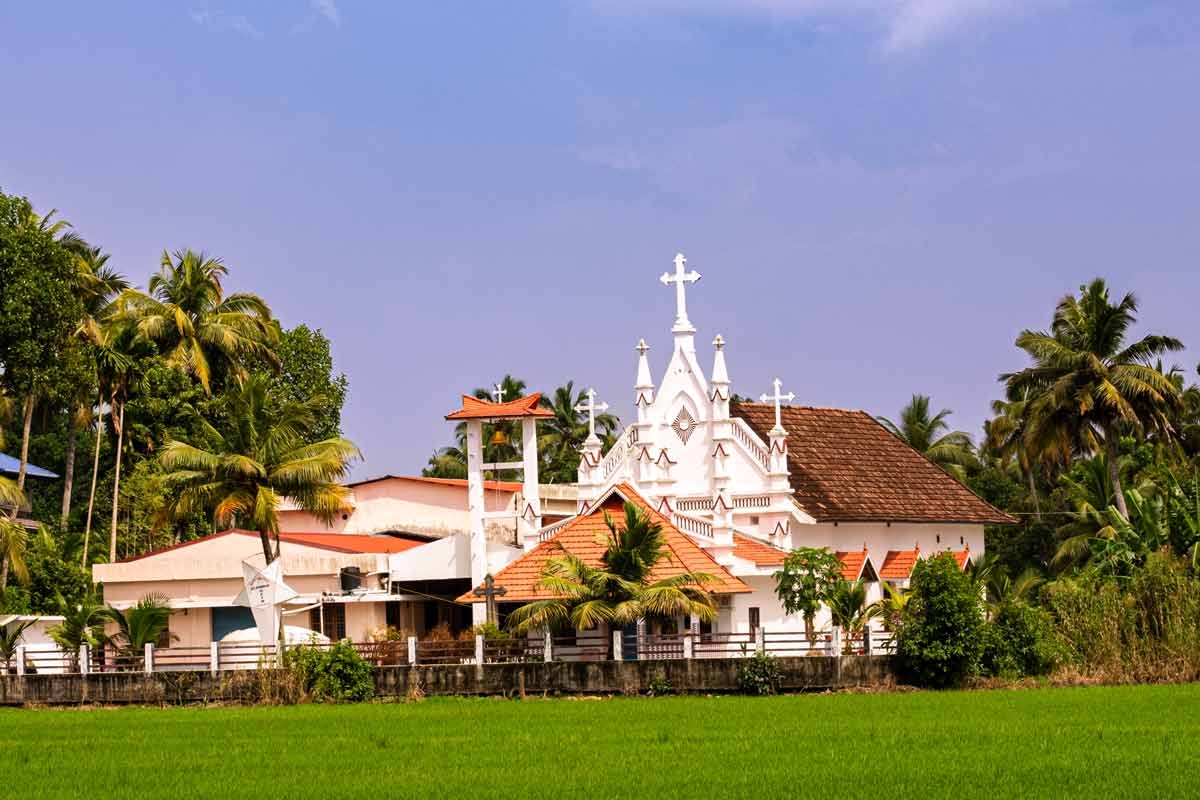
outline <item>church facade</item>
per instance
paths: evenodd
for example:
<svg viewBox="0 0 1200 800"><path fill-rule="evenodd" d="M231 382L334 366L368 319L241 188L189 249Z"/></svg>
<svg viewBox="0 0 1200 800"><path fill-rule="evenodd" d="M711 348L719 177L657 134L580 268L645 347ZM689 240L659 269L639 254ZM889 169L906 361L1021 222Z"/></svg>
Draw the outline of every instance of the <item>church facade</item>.
<svg viewBox="0 0 1200 800"><path fill-rule="evenodd" d="M775 596L773 575L791 549L802 546L827 548L841 557L845 578L867 580L869 601L882 596L881 580L905 588L917 559L951 550L962 567L984 553L984 526L1014 522L900 440L865 412L794 405L778 379L759 402L734 402L723 336L717 335L702 365L686 303L687 286L700 278L678 254L674 270L660 279L675 290L676 306L668 364L655 382L644 339L638 343L634 398L637 415L606 454L594 435L585 446L578 473L578 518L594 515L616 495L633 493L654 510L661 523L692 540L711 560L713 567L749 589L719 596L720 615L713 631L732 633L803 626L803 620L785 613ZM574 524L575 517L540 530L536 540L526 540L526 556L495 574L496 586L518 575L529 577L528 562L543 560L558 534ZM594 399L582 409L593 414Z"/></svg>

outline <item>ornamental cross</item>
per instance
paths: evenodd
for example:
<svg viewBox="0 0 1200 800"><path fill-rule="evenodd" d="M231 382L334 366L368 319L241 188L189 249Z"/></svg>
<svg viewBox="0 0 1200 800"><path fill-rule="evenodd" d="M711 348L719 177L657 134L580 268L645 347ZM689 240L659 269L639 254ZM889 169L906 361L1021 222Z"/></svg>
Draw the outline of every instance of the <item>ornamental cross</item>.
<svg viewBox="0 0 1200 800"><path fill-rule="evenodd" d="M501 383L496 383L494 387L492 394L495 399L494 402L498 404L502 402L505 391Z"/></svg>
<svg viewBox="0 0 1200 800"><path fill-rule="evenodd" d="M575 406L574 410L588 414L589 434L589 439L595 439L595 413L607 411L609 407L607 403L595 403L595 396L596 394L594 388L590 388L584 393L588 399L586 403L582 402Z"/></svg>
<svg viewBox="0 0 1200 800"><path fill-rule="evenodd" d="M494 576L490 573L485 576L483 587L474 588L473 595L485 598L486 620L493 624L498 624L498 616L496 606L496 597L505 595L508 591L504 586L496 587L494 583Z"/></svg>
<svg viewBox="0 0 1200 800"><path fill-rule="evenodd" d="M691 327L686 308L686 295L685 288L686 284L696 282L702 277L697 271L685 272L686 257L681 253L677 253L674 260L675 270L674 274L665 272L659 279L665 285L675 284L676 289L677 315L675 323L675 329L687 329Z"/></svg>
<svg viewBox="0 0 1200 800"><path fill-rule="evenodd" d="M764 403L773 402L775 414L775 428L782 431L781 418L781 402L785 401L790 402L795 399L794 393L790 392L784 394L781 392L782 382L778 377L773 380L774 394L772 395L765 394L761 395L760 402Z"/></svg>

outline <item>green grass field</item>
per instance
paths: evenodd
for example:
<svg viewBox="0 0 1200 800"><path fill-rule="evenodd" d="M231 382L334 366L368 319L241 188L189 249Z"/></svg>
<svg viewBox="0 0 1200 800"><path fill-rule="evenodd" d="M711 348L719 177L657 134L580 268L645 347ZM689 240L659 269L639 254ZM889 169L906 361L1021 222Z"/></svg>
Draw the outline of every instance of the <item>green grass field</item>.
<svg viewBox="0 0 1200 800"><path fill-rule="evenodd" d="M274 798L415 797L493 798L544 797L896 797L1200 797L1200 685L907 694L582 700L430 699L420 703L339 706L0 711L0 797Z"/></svg>

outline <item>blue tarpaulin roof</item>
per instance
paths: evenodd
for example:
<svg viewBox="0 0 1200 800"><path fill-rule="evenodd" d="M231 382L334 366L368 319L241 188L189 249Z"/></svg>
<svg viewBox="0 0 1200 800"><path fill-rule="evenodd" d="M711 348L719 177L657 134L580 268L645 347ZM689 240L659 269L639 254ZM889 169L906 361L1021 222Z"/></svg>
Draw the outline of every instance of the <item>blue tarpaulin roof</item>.
<svg viewBox="0 0 1200 800"><path fill-rule="evenodd" d="M18 475L20 463L19 459L0 452L0 473L4 473L14 475ZM56 478L60 476L50 471L29 463L26 470L27 476L43 478Z"/></svg>

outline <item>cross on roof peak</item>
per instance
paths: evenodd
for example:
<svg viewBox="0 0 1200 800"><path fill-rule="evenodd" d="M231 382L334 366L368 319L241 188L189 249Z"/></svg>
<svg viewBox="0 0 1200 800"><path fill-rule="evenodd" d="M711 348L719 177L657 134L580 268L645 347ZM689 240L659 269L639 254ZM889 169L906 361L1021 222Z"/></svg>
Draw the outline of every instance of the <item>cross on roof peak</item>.
<svg viewBox="0 0 1200 800"><path fill-rule="evenodd" d="M686 258L682 253L677 253L674 259L675 273L665 272L660 276L660 280L663 284L668 286L674 283L676 291L677 314L673 330L679 332L690 332L695 330L687 317L686 302L686 284L697 282L701 277L700 273L693 271L685 272Z"/></svg>
<svg viewBox="0 0 1200 800"><path fill-rule="evenodd" d="M794 400L795 396L793 392L782 393L782 382L779 378L775 378L772 383L774 390L773 395L765 394L761 395L760 402L764 403L773 402L775 414L775 427L772 431L772 433L783 431L781 420L781 403L784 401L790 402Z"/></svg>
<svg viewBox="0 0 1200 800"><path fill-rule="evenodd" d="M643 356L650 350L650 346L645 342L644 338L640 339L635 348L636 352Z"/></svg>
<svg viewBox="0 0 1200 800"><path fill-rule="evenodd" d="M596 392L593 388L589 388L584 394L587 398L587 402L581 402L574 407L574 410L588 414L589 434L588 441L597 440L595 432L595 418L596 412L602 412L607 411L609 407L607 403L595 403Z"/></svg>
<svg viewBox="0 0 1200 800"><path fill-rule="evenodd" d="M505 390L501 383L494 384L493 392L491 393L494 398L494 402L501 403L505 394Z"/></svg>

